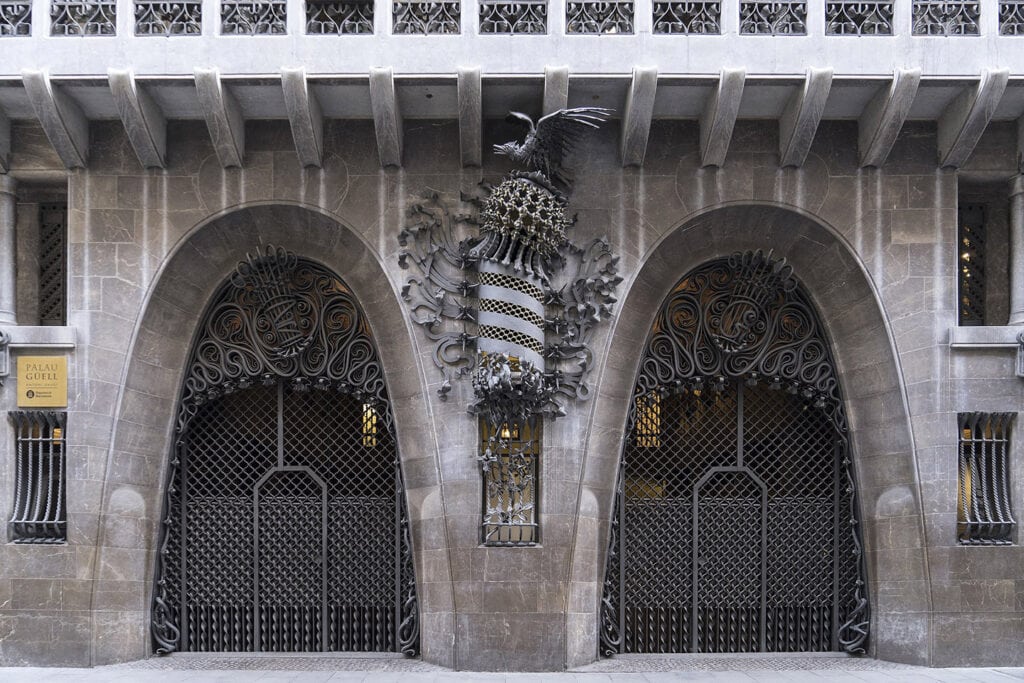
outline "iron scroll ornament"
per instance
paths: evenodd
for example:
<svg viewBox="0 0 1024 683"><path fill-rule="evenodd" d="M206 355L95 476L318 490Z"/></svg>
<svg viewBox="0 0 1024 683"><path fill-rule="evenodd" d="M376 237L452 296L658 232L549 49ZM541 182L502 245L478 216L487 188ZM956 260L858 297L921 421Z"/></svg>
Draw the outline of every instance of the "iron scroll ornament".
<svg viewBox="0 0 1024 683"><path fill-rule="evenodd" d="M629 530L629 519L623 516L627 478L627 455L640 460L636 446L661 446L642 411L653 403L667 411L666 402L683 395L717 403L733 385L752 393L759 386L794 394L806 408L820 410L834 437L830 447L836 473L836 550L850 553L849 602L835 637L837 647L852 654L864 653L868 637L870 617L865 580L866 573L846 418L840 390L825 330L785 259L773 259L770 252L751 251L710 262L687 275L666 299L654 321L638 371L628 414L626 438L618 475L616 499L610 526L607 562L600 613L600 653L606 657L626 650L622 609L625 605L624 532ZM636 488L639 474L629 484Z"/></svg>
<svg viewBox="0 0 1024 683"><path fill-rule="evenodd" d="M572 178L566 164L574 146L613 112L604 108L585 107L559 110L535 122L523 113L511 112L508 119L527 128L524 139L494 146L494 151L525 167L504 177L497 185L482 183L483 196L460 195L467 211L454 212L438 193L428 189L409 211L410 221L400 233L399 267L415 269L401 291L414 323L422 326L434 345L434 361L444 378L438 392L445 401L453 380L473 374L475 399L468 410L495 425L539 415L555 418L564 415L567 400L586 400L591 392L585 380L592 363L591 339L597 326L611 315L619 282L618 261L605 237L579 247L566 236L576 219L567 212ZM460 238L472 230L478 234Z"/></svg>
<svg viewBox="0 0 1024 683"><path fill-rule="evenodd" d="M183 581L174 547L182 538L181 520L184 495L181 484L185 448L193 422L202 407L245 389L286 385L293 393L334 392L357 400L365 415L372 414L373 438L394 440L394 423L382 368L369 325L352 293L335 274L280 247L268 246L243 260L214 296L199 327L186 368L178 405L162 520L161 538L155 566L156 584L153 597L151 633L157 655L182 650L182 633L177 594ZM397 557L396 649L410 657L419 653L418 604L407 507L397 449L392 464L395 486Z"/></svg>

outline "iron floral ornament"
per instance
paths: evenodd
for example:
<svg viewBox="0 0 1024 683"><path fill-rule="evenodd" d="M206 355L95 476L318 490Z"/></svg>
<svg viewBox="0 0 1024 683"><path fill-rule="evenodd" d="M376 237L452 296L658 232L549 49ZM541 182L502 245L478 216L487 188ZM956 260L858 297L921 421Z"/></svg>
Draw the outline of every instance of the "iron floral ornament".
<svg viewBox="0 0 1024 683"><path fill-rule="evenodd" d="M400 266L417 270L401 291L411 310L412 318L435 343L434 360L444 378L438 393L445 399L454 379L472 375L475 398L468 410L495 425L526 420L530 415L562 416L566 400L588 398L590 391L585 380L592 363L591 337L596 326L611 315L616 286L623 280L617 273L617 260L604 237L578 247L566 235L576 219L566 212L571 178L563 165L565 156L588 129L597 128L611 111L595 107L556 111L535 123L523 114L510 114L511 120L528 125L529 131L522 143L512 142L495 146L495 151L527 167L511 173L495 186L483 184L484 197L460 196L466 213L454 213L435 191L426 191L423 202L410 207L410 223L400 232Z"/></svg>

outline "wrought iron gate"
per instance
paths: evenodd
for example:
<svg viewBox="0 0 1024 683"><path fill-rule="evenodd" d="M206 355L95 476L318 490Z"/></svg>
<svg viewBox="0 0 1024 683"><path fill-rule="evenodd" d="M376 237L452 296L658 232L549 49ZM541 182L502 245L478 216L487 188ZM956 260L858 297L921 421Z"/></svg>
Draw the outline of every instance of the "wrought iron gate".
<svg viewBox="0 0 1024 683"><path fill-rule="evenodd" d="M269 248L266 253L243 263L214 299L194 345L178 408L177 435L168 484L154 600L152 630L157 651L399 651L414 655L418 649L417 605L403 483L386 389L370 331L352 295L336 276L283 250Z"/></svg>
<svg viewBox="0 0 1024 683"><path fill-rule="evenodd" d="M708 263L680 281L655 320L638 373L620 470L602 607L601 649L603 653L710 652L864 651L869 620L856 502L843 405L827 340L812 306L786 264L756 251Z"/></svg>

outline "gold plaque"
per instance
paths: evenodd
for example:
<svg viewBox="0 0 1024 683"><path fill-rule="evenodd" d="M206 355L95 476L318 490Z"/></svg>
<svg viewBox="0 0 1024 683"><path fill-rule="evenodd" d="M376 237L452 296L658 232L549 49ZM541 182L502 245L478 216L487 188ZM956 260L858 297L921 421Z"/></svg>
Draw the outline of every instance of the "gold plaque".
<svg viewBox="0 0 1024 683"><path fill-rule="evenodd" d="M68 365L66 356L19 356L17 364L18 407L47 407L54 408L67 406L68 384Z"/></svg>

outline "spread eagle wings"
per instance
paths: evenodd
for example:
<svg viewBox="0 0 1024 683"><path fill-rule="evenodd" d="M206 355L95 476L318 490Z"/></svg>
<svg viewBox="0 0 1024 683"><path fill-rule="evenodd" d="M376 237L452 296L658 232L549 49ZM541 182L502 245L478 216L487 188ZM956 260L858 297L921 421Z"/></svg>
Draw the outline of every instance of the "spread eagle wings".
<svg viewBox="0 0 1024 683"><path fill-rule="evenodd" d="M530 129L522 145L509 144L500 146L511 158L533 170L540 171L552 179L568 183L568 177L562 172L563 160L588 129L596 129L613 113L610 109L595 107L582 107L570 109L562 109L542 117L535 124L529 116L518 112L510 112L509 120L525 125Z"/></svg>

